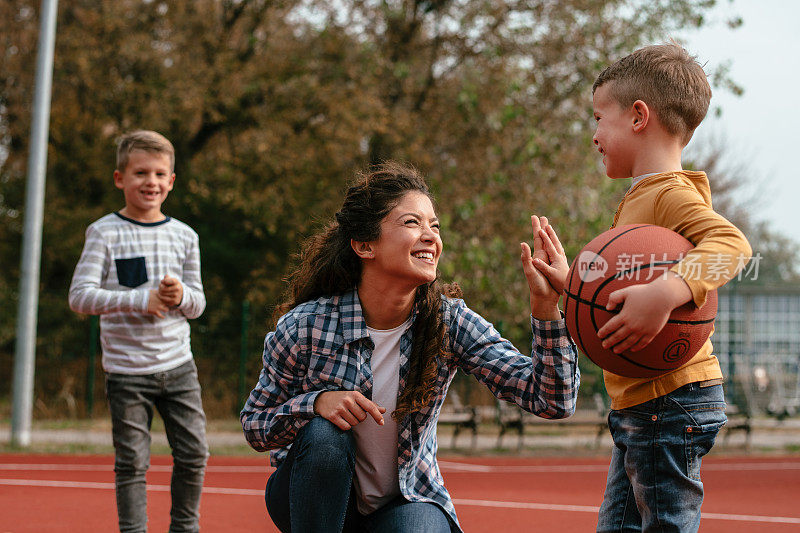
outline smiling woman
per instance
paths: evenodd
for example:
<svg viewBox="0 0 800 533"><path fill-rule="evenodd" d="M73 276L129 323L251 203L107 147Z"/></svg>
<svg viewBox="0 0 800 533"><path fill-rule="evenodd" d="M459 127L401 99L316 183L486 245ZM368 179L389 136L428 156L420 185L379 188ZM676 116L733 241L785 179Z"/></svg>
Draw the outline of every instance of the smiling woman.
<svg viewBox="0 0 800 533"><path fill-rule="evenodd" d="M435 281L438 261L442 251L442 242L439 232L440 226L430 198L424 193L417 191L410 191L402 196L397 204L380 224L380 237L374 241L354 241L353 246L355 252L362 261L362 271L361 286L370 286L371 292L385 293L389 291L408 296L421 284ZM398 317L390 318L388 323L381 323L379 317L375 317L373 321L379 329L387 329L398 325L391 322ZM403 285L407 285L411 288L409 292Z"/></svg>
<svg viewBox="0 0 800 533"><path fill-rule="evenodd" d="M277 329L266 336L261 375L240 416L246 439L258 451L272 450L272 464L278 467L267 482L266 501L271 520L283 531L301 532L348 531L459 531L455 509L438 471L436 431L437 419L450 383L458 367L482 381L496 396L545 418L561 418L573 414L579 381L576 352L557 307L559 295L534 266L534 259L565 273L568 267L562 248L546 220L533 216L534 250L522 244L522 264L530 289L533 337L532 356L523 355L460 299L457 285L439 286L437 268L443 246L433 199L423 178L411 167L389 162L362 177L348 190L341 209L327 227L304 246L297 269L290 275L290 295L278 311Z"/></svg>

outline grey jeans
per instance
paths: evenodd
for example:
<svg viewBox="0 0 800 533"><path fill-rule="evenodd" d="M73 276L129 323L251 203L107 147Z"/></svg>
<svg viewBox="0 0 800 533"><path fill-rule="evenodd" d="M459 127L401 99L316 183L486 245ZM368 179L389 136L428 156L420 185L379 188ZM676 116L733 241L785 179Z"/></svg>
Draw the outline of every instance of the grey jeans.
<svg viewBox="0 0 800 533"><path fill-rule="evenodd" d="M208 452L205 429L206 421L202 407L200 387L194 361L190 361L174 369L149 375L131 375L106 373L106 390L112 421L112 432L115 451L115 483L120 532L143 532L147 531L146 488L145 475L150 463L150 430L155 407L163 419L168 440L172 449L173 465L171 484L172 503L170 532L199 532L199 506Z"/></svg>

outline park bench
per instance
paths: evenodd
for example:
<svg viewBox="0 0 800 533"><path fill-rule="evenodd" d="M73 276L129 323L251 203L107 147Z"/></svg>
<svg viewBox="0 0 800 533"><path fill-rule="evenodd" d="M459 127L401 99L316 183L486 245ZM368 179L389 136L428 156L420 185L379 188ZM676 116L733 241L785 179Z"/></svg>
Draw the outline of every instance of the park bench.
<svg viewBox="0 0 800 533"><path fill-rule="evenodd" d="M471 447L474 449L477 443L477 437L479 417L476 407L464 405L456 391L451 388L447 395L447 399L441 410L438 421L438 426L447 425L453 426L453 432L451 438L451 448L456 448L456 440L461 430L466 429L471 430L472 434Z"/></svg>
<svg viewBox="0 0 800 533"><path fill-rule="evenodd" d="M594 409L577 411L572 417L561 419L545 419L524 411L517 406L500 400L496 400L496 411L495 420L499 428L496 447L501 449L504 435L509 431L517 432L517 449L521 450L523 446L525 429L526 426L575 428L580 427L588 427L596 430L594 447L598 446L602 437L606 434L607 426L607 411L602 395L596 392L593 396Z"/></svg>

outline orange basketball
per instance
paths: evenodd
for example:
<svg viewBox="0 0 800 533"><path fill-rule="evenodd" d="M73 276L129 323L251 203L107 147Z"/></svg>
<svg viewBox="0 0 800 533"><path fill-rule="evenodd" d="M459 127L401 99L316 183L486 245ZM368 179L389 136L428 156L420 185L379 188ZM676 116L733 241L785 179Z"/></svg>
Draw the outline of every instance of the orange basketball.
<svg viewBox="0 0 800 533"><path fill-rule="evenodd" d="M668 229L653 225L626 225L609 230L594 239L583 248L573 262L568 273L565 303L565 317L568 330L580 350L596 364L605 370L626 377L654 377L678 368L689 360L707 340L712 330L717 310L717 291L710 291L705 304L699 309L691 301L673 310L667 323L649 345L637 352L625 351L619 354L602 347L597 331L619 311L620 307L613 311L605 310L609 295L616 290L632 285L648 283L662 275L694 248L687 239Z"/></svg>

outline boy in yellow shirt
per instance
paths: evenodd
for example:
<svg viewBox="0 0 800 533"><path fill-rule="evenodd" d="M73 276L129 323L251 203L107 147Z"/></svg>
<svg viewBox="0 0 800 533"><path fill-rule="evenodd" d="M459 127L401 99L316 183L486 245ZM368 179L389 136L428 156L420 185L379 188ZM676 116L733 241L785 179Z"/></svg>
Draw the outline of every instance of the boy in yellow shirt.
<svg viewBox="0 0 800 533"><path fill-rule="evenodd" d="M712 92L702 67L681 47L675 43L642 48L614 63L600 74L593 86L593 107L597 126L593 141L602 155L607 174L611 179L634 178L631 187L619 205L612 226L631 224L654 224L674 230L696 246L664 276L646 284L625 287L609 295L608 309L620 312L598 331L606 349L639 351L662 329L673 309L691 300L699 307L705 303L707 292L731 280L751 256L750 246L741 231L713 210L706 173L682 170L682 151L707 112ZM615 444L597 526L597 532L646 531L697 532L704 489L700 477L701 458L711 449L718 431L726 422L721 368L708 340L696 355L680 368L655 378L628 378L604 371L605 386L612 400L609 427ZM544 273L553 272L541 263L537 265ZM563 287L563 280L550 279Z"/></svg>

